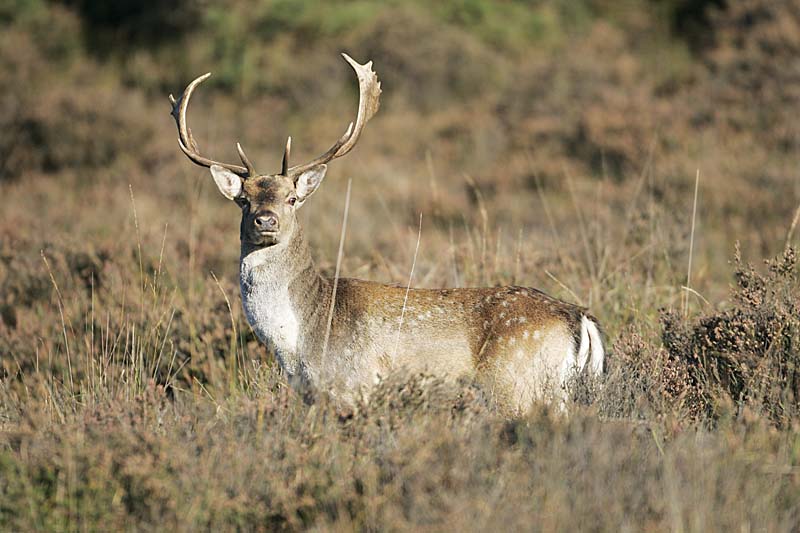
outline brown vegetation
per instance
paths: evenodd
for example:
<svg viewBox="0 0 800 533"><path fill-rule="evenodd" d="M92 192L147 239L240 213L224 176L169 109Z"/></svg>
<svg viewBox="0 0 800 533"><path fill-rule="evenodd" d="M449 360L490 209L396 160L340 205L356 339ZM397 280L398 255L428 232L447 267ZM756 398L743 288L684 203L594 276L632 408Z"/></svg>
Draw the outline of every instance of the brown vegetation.
<svg viewBox="0 0 800 533"><path fill-rule="evenodd" d="M319 2L227 0L209 7L183 0L166 14L152 2L96 2L21 0L0 8L0 529L498 529L798 529L800 518L800 290L798 285L797 68L800 14L797 1L687 2L520 2ZM302 215L320 266L333 272L347 180L354 181L343 265L344 275L406 284L422 212L422 239L413 284L426 287L510 284L535 286L564 299L591 306L609 338L609 371L604 383L577 383L569 418L541 406L523 420L505 421L475 384L446 385L424 376L389 376L368 404L350 415L334 411L323 393L308 399L292 393L241 315L237 279L237 211L218 196L206 171L190 167L176 145L166 95L210 69L212 89L194 102L195 134L208 152L233 161L238 139L259 168L278 168L282 145L291 132L298 160L324 150L352 115L353 83L336 54L343 49L359 60L372 59L383 81L384 103L352 156L332 164L327 180ZM690 286L686 289L694 187L700 169Z"/></svg>

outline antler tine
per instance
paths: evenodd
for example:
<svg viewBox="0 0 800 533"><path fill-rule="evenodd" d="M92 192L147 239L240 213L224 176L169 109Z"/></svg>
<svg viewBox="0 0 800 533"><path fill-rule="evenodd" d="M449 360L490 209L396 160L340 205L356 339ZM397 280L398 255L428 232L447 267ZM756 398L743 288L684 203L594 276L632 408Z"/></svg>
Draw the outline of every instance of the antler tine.
<svg viewBox="0 0 800 533"><path fill-rule="evenodd" d="M289 136L286 143L285 150L282 161L281 175L288 176L290 155L291 149L291 136Z"/></svg>
<svg viewBox="0 0 800 533"><path fill-rule="evenodd" d="M357 142L366 124L379 109L379 97L381 93L381 86L376 74L372 69L372 62L370 61L362 65L358 63L345 53L341 54L355 71L359 81L359 106L355 125L351 122L343 136L325 153L312 161L308 163L289 168L288 174L296 176L309 169L320 164L326 163L334 159L345 155L351 151Z"/></svg>
<svg viewBox="0 0 800 533"><path fill-rule="evenodd" d="M179 137L179 146L189 159L200 166L209 167L213 165L219 165L244 178L253 175L251 165L247 165L248 168L237 165L219 162L205 157L200 154L197 145L187 124L186 119L186 115L190 99L196 87L211 76L209 72L192 81L186 88L181 97L177 100L170 94L169 99L172 105L172 109L171 114L175 120L178 129ZM240 157L244 154L242 150ZM246 157L242 159L245 162Z"/></svg>
<svg viewBox="0 0 800 533"><path fill-rule="evenodd" d="M256 176L257 174L254 166L246 155L240 143L237 142L237 151L240 158L242 162L245 166L248 172L249 176Z"/></svg>

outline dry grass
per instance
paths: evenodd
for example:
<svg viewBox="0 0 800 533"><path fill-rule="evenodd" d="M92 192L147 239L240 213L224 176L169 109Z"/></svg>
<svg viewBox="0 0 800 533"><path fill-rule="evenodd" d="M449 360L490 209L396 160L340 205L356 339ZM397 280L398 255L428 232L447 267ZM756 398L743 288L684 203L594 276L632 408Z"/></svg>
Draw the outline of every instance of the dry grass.
<svg viewBox="0 0 800 533"><path fill-rule="evenodd" d="M710 41L685 40L669 32L643 1L619 10L603 2L498 3L497 14L480 2L374 4L265 1L255 10L231 0L221 8L191 8L192 24L156 16L173 34L154 43L134 25L113 27L85 1L64 6L22 1L15 11L0 8L0 288L0 530L370 529L795 530L800 526L800 338L796 214L800 200L797 166L793 47L800 27L796 3L749 0L708 17ZM198 73L213 70L218 84L193 102L194 134L207 152L232 159L240 139L262 169L276 168L286 134L293 134L298 159L324 148L337 137L353 105L352 81L335 54L343 46L356 58L372 57L384 82L384 105L353 154L338 163L302 215L320 267L326 272L396 283L424 286L527 284L591 307L604 326L611 352L604 383L577 383L568 418L541 406L521 420L504 420L474 384L445 385L427 376L392 375L379 386L371 403L348 415L336 412L324 395L292 392L242 316L237 294L238 212L216 193L206 171L194 168L179 155L165 95ZM348 178L352 180L346 240L341 233ZM127 46L108 47L116 35L126 35ZM751 261L774 258L757 269Z"/></svg>

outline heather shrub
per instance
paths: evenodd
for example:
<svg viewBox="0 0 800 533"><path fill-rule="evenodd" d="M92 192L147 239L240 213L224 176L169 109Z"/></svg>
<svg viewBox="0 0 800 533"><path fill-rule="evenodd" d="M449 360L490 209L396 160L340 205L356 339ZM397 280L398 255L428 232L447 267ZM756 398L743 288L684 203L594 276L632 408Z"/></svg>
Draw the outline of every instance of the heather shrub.
<svg viewBox="0 0 800 533"><path fill-rule="evenodd" d="M597 399L600 410L606 417L619 418L647 419L651 417L681 419L688 423L702 419L705 414L697 409L699 391L696 383L692 381L687 364L683 361L670 355L668 351L655 343L653 338L640 331L641 327L627 327L616 339L609 353L606 378L602 384Z"/></svg>
<svg viewBox="0 0 800 533"><path fill-rule="evenodd" d="M685 321L675 312L666 312L662 319L664 344L671 357L684 363L692 383L699 391L700 408L709 416L718 417L731 405L738 410L748 407L762 413L778 426L784 427L796 421L800 404L800 358L800 294L797 279L797 258L793 248L788 247L782 255L767 263L767 274L758 273L751 265L743 264L737 251L736 259L736 284L732 293L731 308Z"/></svg>
<svg viewBox="0 0 800 533"><path fill-rule="evenodd" d="M171 3L14 0L0 4L0 530L495 530L799 530L800 520L798 404L799 288L795 255L800 197L795 119L797 2L692 0L414 1L275 0ZM288 134L298 163L326 150L353 117L356 86L339 52L372 61L383 83L382 106L353 153L331 165L323 187L300 213L317 264L324 273L423 287L525 285L587 307L602 325L608 356L604 379L574 378L565 405L541 403L512 419L495 410L490 388L399 371L381 377L368 398L347 410L325 391L295 391L245 320L238 295L238 209L219 195L206 170L190 165L179 151L166 97L203 72L214 74L193 99L190 122L203 154L234 163L239 140L262 172L275 170ZM751 257L777 257L759 269L729 255L734 240ZM346 219L340 266L337 254Z"/></svg>

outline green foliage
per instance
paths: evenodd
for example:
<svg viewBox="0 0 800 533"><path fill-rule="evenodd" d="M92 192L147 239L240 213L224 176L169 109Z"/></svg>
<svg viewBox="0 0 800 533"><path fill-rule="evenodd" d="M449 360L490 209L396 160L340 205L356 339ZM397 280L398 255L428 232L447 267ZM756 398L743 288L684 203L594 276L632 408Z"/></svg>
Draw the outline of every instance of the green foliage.
<svg viewBox="0 0 800 533"><path fill-rule="evenodd" d="M180 38L197 24L198 16L197 4L190 0L163 2L156 0L119 0L111 2L100 2L93 0L64 0L64 4L76 10L83 21L83 32L89 53L103 57L116 54L124 54L137 47L155 48Z"/></svg>
<svg viewBox="0 0 800 533"><path fill-rule="evenodd" d="M253 33L259 38L270 41L286 33L294 33L307 42L305 46L312 46L316 40L344 35L368 24L386 4L369 0L319 2L312 0L268 0L259 4L253 25Z"/></svg>
<svg viewBox="0 0 800 533"><path fill-rule="evenodd" d="M666 15L671 18L673 31L684 38L694 49L704 49L714 44L714 26L711 19L711 13L722 9L729 3L725 0L653 0L654 3L658 3L665 7Z"/></svg>
<svg viewBox="0 0 800 533"><path fill-rule="evenodd" d="M46 11L46 0L2 0L0 3L0 23L5 24L22 21L35 17Z"/></svg>

